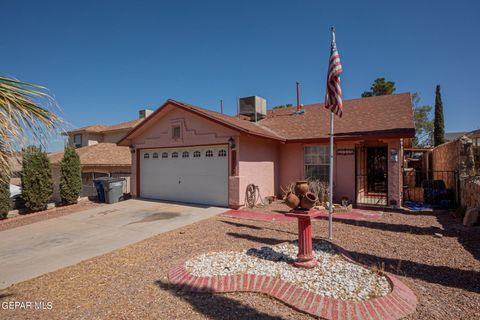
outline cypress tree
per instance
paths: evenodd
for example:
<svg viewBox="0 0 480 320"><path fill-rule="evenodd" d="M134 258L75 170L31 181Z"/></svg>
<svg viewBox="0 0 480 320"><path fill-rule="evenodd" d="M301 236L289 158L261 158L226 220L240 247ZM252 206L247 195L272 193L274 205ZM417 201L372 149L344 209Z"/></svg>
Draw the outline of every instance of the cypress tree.
<svg viewBox="0 0 480 320"><path fill-rule="evenodd" d="M53 192L53 184L50 163L46 153L34 146L29 146L25 151L23 156L21 180L22 184L22 197L25 203L26 208L32 211L36 211L45 210Z"/></svg>
<svg viewBox="0 0 480 320"><path fill-rule="evenodd" d="M437 146L444 143L445 139L444 134L445 136L444 125L443 104L442 102L440 90L440 85L437 85L436 88L435 104L434 125L434 146Z"/></svg>
<svg viewBox="0 0 480 320"><path fill-rule="evenodd" d="M80 159L74 148L67 146L64 152L64 156L61 162L60 175L60 193L61 199L63 204L72 204L77 203L78 198L82 190L82 183L81 174Z"/></svg>
<svg viewBox="0 0 480 320"><path fill-rule="evenodd" d="M9 183L10 177L6 175L0 179L0 219L5 219L7 216L10 209L11 211L11 207L10 192Z"/></svg>

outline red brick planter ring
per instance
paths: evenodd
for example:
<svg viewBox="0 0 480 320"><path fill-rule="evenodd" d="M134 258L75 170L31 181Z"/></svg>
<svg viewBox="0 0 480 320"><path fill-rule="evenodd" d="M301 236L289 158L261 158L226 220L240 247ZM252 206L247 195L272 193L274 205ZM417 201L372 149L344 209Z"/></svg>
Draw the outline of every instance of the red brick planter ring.
<svg viewBox="0 0 480 320"><path fill-rule="evenodd" d="M230 292L259 292L275 298L296 310L327 319L400 319L414 312L417 304L417 299L412 290L389 273L384 273L392 287L392 291L385 296L364 301L343 300L325 297L275 277L261 275L239 274L226 276L196 277L191 275L185 268L183 263L170 270L168 277L171 283L178 286L184 291L195 292L223 293ZM345 255L345 251L340 248L340 252L348 260L355 263L351 258Z"/></svg>

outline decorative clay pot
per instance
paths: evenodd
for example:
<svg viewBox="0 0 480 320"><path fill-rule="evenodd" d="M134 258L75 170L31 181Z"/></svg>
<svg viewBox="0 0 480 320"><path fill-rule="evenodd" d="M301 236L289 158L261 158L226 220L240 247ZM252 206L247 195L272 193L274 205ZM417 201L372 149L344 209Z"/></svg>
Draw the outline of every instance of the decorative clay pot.
<svg viewBox="0 0 480 320"><path fill-rule="evenodd" d="M305 195L309 190L309 188L308 181L297 181L294 188L295 194L299 197L301 197Z"/></svg>
<svg viewBox="0 0 480 320"><path fill-rule="evenodd" d="M284 200L288 207L294 209L298 207L300 203L300 199L293 193L292 192L288 192Z"/></svg>
<svg viewBox="0 0 480 320"><path fill-rule="evenodd" d="M317 196L313 193L311 192L307 192L303 198L302 196L301 203L301 207L304 209L309 210L314 207L317 200Z"/></svg>

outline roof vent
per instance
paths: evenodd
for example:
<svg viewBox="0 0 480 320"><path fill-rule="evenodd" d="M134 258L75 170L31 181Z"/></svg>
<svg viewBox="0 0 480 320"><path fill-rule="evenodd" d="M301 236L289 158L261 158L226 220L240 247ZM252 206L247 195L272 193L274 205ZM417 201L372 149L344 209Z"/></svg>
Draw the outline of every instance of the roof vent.
<svg viewBox="0 0 480 320"><path fill-rule="evenodd" d="M142 109L140 110L139 111L139 119L143 119L149 116L149 115L153 113L153 110L147 109Z"/></svg>
<svg viewBox="0 0 480 320"><path fill-rule="evenodd" d="M267 104L265 99L258 96L252 96L239 99L240 115L246 116L250 118L250 121L257 121L262 119L266 117L266 104Z"/></svg>

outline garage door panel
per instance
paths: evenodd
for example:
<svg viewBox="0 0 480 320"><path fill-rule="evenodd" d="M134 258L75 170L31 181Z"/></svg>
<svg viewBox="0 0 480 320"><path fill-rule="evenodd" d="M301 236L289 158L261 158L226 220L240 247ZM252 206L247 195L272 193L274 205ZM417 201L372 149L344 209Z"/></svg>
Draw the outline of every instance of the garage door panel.
<svg viewBox="0 0 480 320"><path fill-rule="evenodd" d="M140 196L147 198L217 205L224 206L228 206L228 159L225 152L219 153L219 150L228 150L226 146L222 147L216 146L208 146L210 147L192 148L150 149L140 151ZM200 151L200 157L194 157L194 151ZM178 158L171 158L173 152L178 152ZM168 155L168 158L162 158L161 156L165 151ZM153 153L159 153L159 158L153 158ZM186 150L188 153L188 157L181 157ZM147 152L149 157L144 157ZM207 158L207 154L212 156ZM224 156L218 156L223 153Z"/></svg>

